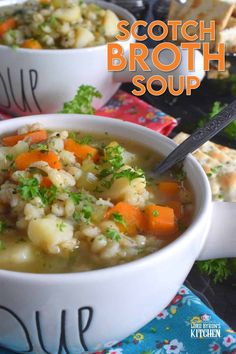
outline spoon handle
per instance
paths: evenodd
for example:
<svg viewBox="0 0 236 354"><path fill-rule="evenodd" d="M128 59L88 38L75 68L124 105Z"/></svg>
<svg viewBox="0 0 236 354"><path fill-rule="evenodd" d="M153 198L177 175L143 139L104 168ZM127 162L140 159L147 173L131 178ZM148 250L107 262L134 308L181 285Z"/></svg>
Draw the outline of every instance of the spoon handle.
<svg viewBox="0 0 236 354"><path fill-rule="evenodd" d="M154 174L161 174L169 169L179 162L181 162L186 156L188 154L194 151L217 134L219 132L223 129L231 122L236 118L236 99L232 103L227 106L206 123L204 127L198 129L188 138L182 143L166 158L154 169Z"/></svg>

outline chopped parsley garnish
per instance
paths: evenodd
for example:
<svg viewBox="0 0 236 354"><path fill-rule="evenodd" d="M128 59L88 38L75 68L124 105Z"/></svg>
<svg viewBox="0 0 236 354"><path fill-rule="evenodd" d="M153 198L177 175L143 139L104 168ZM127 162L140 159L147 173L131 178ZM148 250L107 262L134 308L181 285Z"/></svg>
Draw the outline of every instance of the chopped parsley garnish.
<svg viewBox="0 0 236 354"><path fill-rule="evenodd" d="M38 196L39 196L39 183L37 179L35 178L29 178L27 179L23 177L20 177L19 182L19 186L18 184L17 190L23 200L28 201L33 199Z"/></svg>
<svg viewBox="0 0 236 354"><path fill-rule="evenodd" d="M92 143L93 141L93 137L89 135L85 135L87 136L84 136L77 140L78 143L82 145L88 145Z"/></svg>
<svg viewBox="0 0 236 354"><path fill-rule="evenodd" d="M45 143L38 143L36 144L32 144L30 148L32 149L30 150L37 150L43 152L48 152L49 150L48 145Z"/></svg>
<svg viewBox="0 0 236 354"><path fill-rule="evenodd" d="M88 135L87 135L80 137L78 133L73 132L69 132L69 138L73 140L77 143L81 145L88 145L92 143L94 139L93 138L92 136Z"/></svg>
<svg viewBox="0 0 236 354"><path fill-rule="evenodd" d="M94 88L94 87L87 85L81 85L78 90L73 100L66 103L65 103L61 113L80 114L94 114L95 110L92 105L92 102L94 97L98 98L102 97L101 93Z"/></svg>
<svg viewBox="0 0 236 354"><path fill-rule="evenodd" d="M127 227L127 223L124 219L122 215L119 212L115 212L111 214L111 216L114 222L115 221L117 223L118 223L126 227Z"/></svg>
<svg viewBox="0 0 236 354"><path fill-rule="evenodd" d="M3 241L1 239L0 242L0 251L2 251L6 249L6 247Z"/></svg>
<svg viewBox="0 0 236 354"><path fill-rule="evenodd" d="M182 182L186 179L187 175L186 172L185 172L182 164L178 164L180 165L175 166L172 170L171 172L175 180L179 181L177 182Z"/></svg>
<svg viewBox="0 0 236 354"><path fill-rule="evenodd" d="M11 161L13 161L14 156L11 154L7 154L6 156L6 160Z"/></svg>
<svg viewBox="0 0 236 354"><path fill-rule="evenodd" d="M53 185L48 188L47 188L44 186L42 186L39 190L39 195L44 205L49 205L53 203L55 201L57 192L57 187L54 185Z"/></svg>
<svg viewBox="0 0 236 354"><path fill-rule="evenodd" d="M124 148L118 144L113 145L109 144L105 149L105 161L109 163L114 169L118 169L122 167L124 163L123 160L123 158Z"/></svg>
<svg viewBox="0 0 236 354"><path fill-rule="evenodd" d="M85 203L82 208L81 210L76 210L73 215L73 218L76 223L80 223L82 222L89 223L92 216L93 210L93 208L91 204L87 203Z"/></svg>
<svg viewBox="0 0 236 354"><path fill-rule="evenodd" d="M49 188L47 188L44 186L40 187L39 182L36 178L25 178L21 177L19 180L19 184L17 188L17 190L19 193L22 199L26 201L29 201L35 198L35 197L39 197L42 201L44 205L49 205L53 203L56 198L57 188L57 187L53 185Z"/></svg>
<svg viewBox="0 0 236 354"><path fill-rule="evenodd" d="M61 222L56 225L60 232L63 232L66 226L66 225L63 221Z"/></svg>
<svg viewBox="0 0 236 354"><path fill-rule="evenodd" d="M77 192L70 192L69 195L72 200L73 201L75 205L77 205L83 200L83 196L81 192L75 193Z"/></svg>
<svg viewBox="0 0 236 354"><path fill-rule="evenodd" d="M118 242L120 241L121 237L119 233L120 232L115 231L117 230L110 228L106 230L106 236L112 240Z"/></svg>
<svg viewBox="0 0 236 354"><path fill-rule="evenodd" d="M0 221L0 233L3 233L5 230L7 226L5 221L1 220Z"/></svg>
<svg viewBox="0 0 236 354"><path fill-rule="evenodd" d="M55 26L57 24L57 20L55 16L51 16L49 20L50 24L53 26Z"/></svg>
<svg viewBox="0 0 236 354"><path fill-rule="evenodd" d="M133 169L129 168L124 170L123 170L114 174L114 178L116 179L123 178L127 178L130 182L135 179L138 178L143 178L144 176L144 171L141 169Z"/></svg>
<svg viewBox="0 0 236 354"><path fill-rule="evenodd" d="M154 217L158 217L160 214L158 210L154 210L152 213L152 214Z"/></svg>

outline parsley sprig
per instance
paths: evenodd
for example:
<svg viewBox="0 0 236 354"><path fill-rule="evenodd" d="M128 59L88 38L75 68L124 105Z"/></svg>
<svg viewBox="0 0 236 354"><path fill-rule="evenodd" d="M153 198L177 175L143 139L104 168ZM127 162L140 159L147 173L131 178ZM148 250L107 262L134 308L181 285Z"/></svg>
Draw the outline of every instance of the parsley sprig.
<svg viewBox="0 0 236 354"><path fill-rule="evenodd" d="M73 100L70 101L64 104L64 106L60 113L79 114L94 114L95 110L92 106L93 97L94 98L101 98L102 96L100 92L96 90L97 89L93 87L88 85L81 85L78 90Z"/></svg>

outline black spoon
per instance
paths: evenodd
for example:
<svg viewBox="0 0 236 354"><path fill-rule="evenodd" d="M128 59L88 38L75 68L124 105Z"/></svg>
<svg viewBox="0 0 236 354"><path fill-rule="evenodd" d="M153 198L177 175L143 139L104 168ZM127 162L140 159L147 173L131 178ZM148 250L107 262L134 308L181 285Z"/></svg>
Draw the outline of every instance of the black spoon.
<svg viewBox="0 0 236 354"><path fill-rule="evenodd" d="M204 127L198 129L192 134L182 143L171 152L153 171L154 175L158 175L162 174L178 163L184 160L187 154L191 153L213 137L223 129L231 122L236 118L236 99L234 101L213 117L210 121L206 123Z"/></svg>

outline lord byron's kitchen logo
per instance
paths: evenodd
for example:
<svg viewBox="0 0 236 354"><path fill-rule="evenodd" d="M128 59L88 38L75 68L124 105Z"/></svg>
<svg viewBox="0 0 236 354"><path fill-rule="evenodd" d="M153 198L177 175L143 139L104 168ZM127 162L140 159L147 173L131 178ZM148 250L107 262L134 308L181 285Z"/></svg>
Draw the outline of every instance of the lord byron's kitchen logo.
<svg viewBox="0 0 236 354"><path fill-rule="evenodd" d="M195 70L195 65L194 58L195 50L201 49L203 56L203 67L204 71L209 71L210 61L218 62L218 71L225 71L225 47L223 43L218 43L218 52L215 53L211 52L211 43L216 39L215 21L211 21L206 25L205 20L197 21L193 20L185 21L175 20L170 20L166 23L158 20L154 21L149 24L145 21L141 20L136 21L131 27L127 20L123 20L118 23L119 34L115 37L120 41L125 41L129 39L131 35L140 42L130 44L129 58L127 58L122 45L116 42L108 43L108 71L122 71L127 68L131 72L135 72L139 66L143 71L150 72L146 81L144 75L134 75L132 81L135 87L132 92L135 96L141 96L147 91L153 95L158 96L168 90L172 95L176 96L181 95L185 89L187 95L191 95L191 91L200 86L200 80L197 76L189 75L186 77L180 74L178 85L174 82L174 78L171 72L180 66L184 48L187 52L187 68L190 72ZM157 44L151 52L143 42L149 37L153 40L159 42L166 39L176 41L179 32L186 42L181 43L179 47L171 42L162 42ZM160 55L163 50L167 50L171 52L172 56L171 62L167 64L161 61ZM166 74L160 75L154 75L150 76L153 67ZM141 27L147 28L147 34L139 35L137 30ZM157 32L158 25L161 30L159 35ZM155 82L159 85L154 86Z"/></svg>
<svg viewBox="0 0 236 354"><path fill-rule="evenodd" d="M220 338L221 334L221 332L220 323L216 323L211 320L211 316L207 314L203 314L203 315L193 317L190 322L191 330L191 338L200 338L198 339L205 338Z"/></svg>

